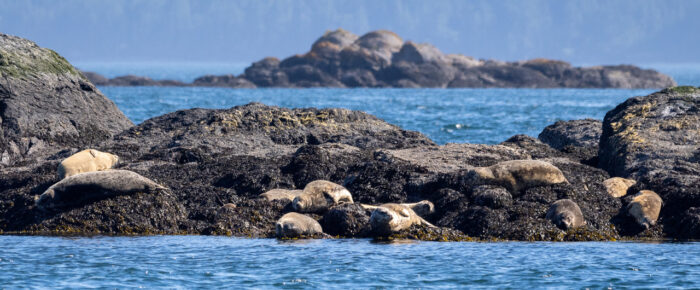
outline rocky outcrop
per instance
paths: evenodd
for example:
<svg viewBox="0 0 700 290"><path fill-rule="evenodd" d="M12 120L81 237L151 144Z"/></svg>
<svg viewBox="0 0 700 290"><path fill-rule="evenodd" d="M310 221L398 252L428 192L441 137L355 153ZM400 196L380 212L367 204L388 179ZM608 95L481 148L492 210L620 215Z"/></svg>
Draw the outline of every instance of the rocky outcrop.
<svg viewBox="0 0 700 290"><path fill-rule="evenodd" d="M18 37L0 34L0 167L23 161L30 162L31 156L52 152L61 147L82 147L96 144L133 125L123 113L77 70L62 57L53 51L39 46L32 42Z"/></svg>
<svg viewBox="0 0 700 290"><path fill-rule="evenodd" d="M554 124L548 126L538 135L538 139L555 149L578 156L581 159L593 164L597 164L598 147L602 130L602 121L591 119L585 119L583 120L558 121Z"/></svg>
<svg viewBox="0 0 700 290"><path fill-rule="evenodd" d="M520 88L663 88L676 85L670 77L655 71L627 65L584 67L574 67L563 61L542 59L514 62L479 60L459 54L445 54L430 44L405 41L395 33L384 30L372 31L360 37L342 29L327 32L312 44L310 51L281 60L269 57L254 63L241 75L207 76L198 79L192 84L174 83L170 81L155 81L148 79L132 80L133 85L186 85L243 88L258 87L367 87L492 88L497 87ZM132 77L125 77L108 80L93 73L87 74L97 85L129 86Z"/></svg>
<svg viewBox="0 0 700 290"><path fill-rule="evenodd" d="M699 105L700 89L686 87L667 89L649 96L630 99L605 115L599 149L600 168L564 148L575 145L586 148L593 146L576 122L551 126L554 148L532 137L517 134L499 145L451 144L439 146L420 133L403 130L366 113L342 109L288 109L253 103L228 109L188 109L156 117L137 125L103 118L121 116L117 109L93 117L90 111L113 107L69 65L67 71L56 71L42 62L45 51L31 45L35 59L23 63L10 58L3 43L2 59L14 61L2 67L2 145L8 148L26 135L51 146L30 146L31 162L10 162L0 169L0 234L193 234L278 237L275 223L297 208L287 199L260 197L273 189L300 190L319 180L331 181L348 198L311 211L303 218L311 231L295 231L295 222L279 229L298 235L349 237L378 236L372 229L372 215L365 205L402 204L420 202L431 206L404 227L392 228L389 238L413 238L429 240L610 240L622 238L697 238L700 234ZM318 55L355 45L357 50L376 48L383 52L374 54L366 70L389 65L388 52L395 56L398 38L387 32L353 40L352 34L330 34L318 44ZM60 182L57 172L60 162L87 147L120 157L113 170L81 173ZM562 226L562 218L546 213L560 199L577 205L575 222ZM432 61L430 48L417 46L402 52L401 61ZM610 177L632 178L631 187L610 194ZM73 133L69 139L57 134L21 135L45 131ZM59 192L59 200L47 207L46 200ZM393 218L403 214L399 207L391 206ZM647 192L647 198L621 192ZM89 121L95 125L84 131L80 124ZM112 178L114 174L127 174L132 178ZM44 131L32 131L33 126L43 126ZM47 104L39 108L31 107L30 103ZM51 83L52 79L75 82ZM383 219L375 215L375 225Z"/></svg>
<svg viewBox="0 0 700 290"><path fill-rule="evenodd" d="M642 97L636 97L629 99L606 114L603 125L603 131L600 144L600 165L612 175L636 180L638 189L648 189L657 193L664 202L658 223L669 236L700 238L700 232L689 226L688 222L695 220L697 209L700 205L700 89L692 87L675 87Z"/></svg>

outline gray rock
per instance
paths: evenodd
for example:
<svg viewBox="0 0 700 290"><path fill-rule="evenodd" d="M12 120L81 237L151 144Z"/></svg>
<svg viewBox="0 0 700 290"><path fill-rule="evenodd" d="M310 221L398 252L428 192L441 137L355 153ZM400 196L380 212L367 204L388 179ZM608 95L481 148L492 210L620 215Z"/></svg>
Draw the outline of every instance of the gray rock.
<svg viewBox="0 0 700 290"><path fill-rule="evenodd" d="M567 146L572 146L597 149L602 131L602 121L591 119L583 119L585 120L558 121L554 124L548 126L538 135L538 139L556 149L560 150Z"/></svg>
<svg viewBox="0 0 700 290"><path fill-rule="evenodd" d="M0 151L6 164L35 153L40 153L48 149L53 150L65 146L84 147L96 144L133 125L111 101L105 97L77 70L62 57L53 51L39 46L28 40L0 33L0 121Z"/></svg>
<svg viewBox="0 0 700 290"><path fill-rule="evenodd" d="M681 224L683 220L689 220L683 216L690 208L700 206L700 89L692 87L673 87L647 96L630 98L606 114L603 124L599 155L601 167L609 171L611 175L635 179L638 183L636 188L653 190L664 200L664 208L659 219L664 221L664 229L669 235L689 237L682 229L689 226ZM691 236L698 239L700 236Z"/></svg>

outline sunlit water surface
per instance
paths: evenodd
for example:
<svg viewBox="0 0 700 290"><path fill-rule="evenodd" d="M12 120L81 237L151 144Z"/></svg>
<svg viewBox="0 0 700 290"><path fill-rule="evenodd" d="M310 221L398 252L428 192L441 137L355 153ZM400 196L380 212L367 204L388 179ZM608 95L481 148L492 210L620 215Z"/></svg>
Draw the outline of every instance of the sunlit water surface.
<svg viewBox="0 0 700 290"><path fill-rule="evenodd" d="M545 243L510 242L492 243L460 243L416 242L381 244L366 240L318 240L287 242L272 240L193 236L64 238L0 236L0 284L7 288L40 286L69 288L95 286L110 288L141 287L263 287L274 286L294 288L361 288L393 286L418 287L494 286L520 288L565 286L579 288L587 287L597 289L609 287L693 287L700 281L700 246L695 243Z"/></svg>

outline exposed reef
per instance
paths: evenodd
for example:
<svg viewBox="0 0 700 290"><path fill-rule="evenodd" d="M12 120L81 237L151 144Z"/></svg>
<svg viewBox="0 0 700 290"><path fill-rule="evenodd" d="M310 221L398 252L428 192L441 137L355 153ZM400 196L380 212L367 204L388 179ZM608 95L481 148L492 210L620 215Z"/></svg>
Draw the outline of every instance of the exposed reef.
<svg viewBox="0 0 700 290"><path fill-rule="evenodd" d="M655 71L628 65L577 67L563 61L544 59L510 62L477 59L459 54L445 54L430 44L405 41L394 32L383 30L373 31L361 36L341 29L327 32L312 44L310 51L281 60L269 57L253 63L241 75L201 76L189 84L170 80L154 80L145 77L125 76L109 79L92 72L84 74L97 86L198 86L244 88L267 87L369 87L430 88L642 88L663 88L675 86L675 82L668 76Z"/></svg>
<svg viewBox="0 0 700 290"><path fill-rule="evenodd" d="M539 139L519 134L497 145L467 144L437 145L421 133L404 130L367 113L342 109L288 109L254 103L227 109L191 109L165 114L132 126L119 110L62 58L23 58L12 52L21 46L27 55L52 55L49 51L20 38L2 37L0 54L12 67L1 70L0 89L3 161L0 165L0 232L5 234L116 235L177 234L229 235L246 237L307 236L323 238L340 237L410 238L428 240L474 240L575 241L660 238L700 239L700 89L688 87L669 88L649 96L631 98L608 113L603 123L589 120L556 123L544 130ZM118 163L107 166L86 166L63 182L57 172L62 161L87 148L118 155ZM303 208L293 204L309 183L322 206L294 218L279 220L286 214ZM327 38L328 44L318 45L324 49L361 41L364 46L398 45L396 38ZM385 64L397 52L389 49L373 51L370 66ZM390 216L408 220L380 234L372 228ZM622 177L635 180L611 192L610 177ZM71 167L97 161L87 158L72 158ZM429 207L408 210L395 204L419 203ZM130 183L113 182L117 174L132 176ZM42 146L20 147L23 137ZM556 208L547 216L554 203L566 199L566 207ZM269 191L286 192L285 198L274 198ZM45 206L49 203L60 197L60 206ZM384 216L374 212L384 204ZM59 72L43 68L64 67Z"/></svg>

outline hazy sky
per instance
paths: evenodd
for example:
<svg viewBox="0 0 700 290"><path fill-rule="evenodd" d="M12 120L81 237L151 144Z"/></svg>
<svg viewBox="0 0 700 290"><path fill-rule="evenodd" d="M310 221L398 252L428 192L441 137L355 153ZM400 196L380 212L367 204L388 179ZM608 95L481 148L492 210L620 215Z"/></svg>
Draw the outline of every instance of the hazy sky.
<svg viewBox="0 0 700 290"><path fill-rule="evenodd" d="M543 57L567 60L577 64L648 63L665 63L700 62L700 0L600 0L573 1L553 0L507 1L479 0L427 0L421 1L371 0L332 1L328 0L251 1L137 0L124 1L50 0L31 1L17 0L0 0L0 32L21 36L53 49L72 61L166 61L249 62L268 56L284 57L307 51L313 41L327 30L341 27L358 34L378 29L391 29L407 40L432 43L444 52L465 54L480 58L515 60Z"/></svg>

